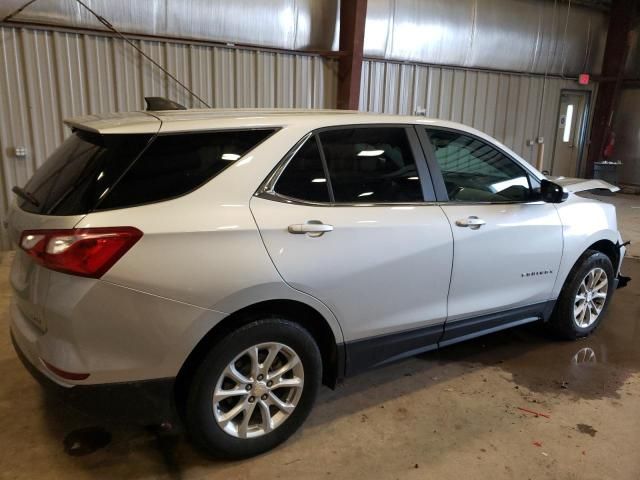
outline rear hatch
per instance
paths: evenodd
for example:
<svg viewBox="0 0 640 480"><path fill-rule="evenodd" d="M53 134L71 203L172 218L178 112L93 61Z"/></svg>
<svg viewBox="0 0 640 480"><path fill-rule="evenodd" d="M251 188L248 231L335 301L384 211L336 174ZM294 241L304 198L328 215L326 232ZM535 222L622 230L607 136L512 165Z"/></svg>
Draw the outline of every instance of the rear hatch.
<svg viewBox="0 0 640 480"><path fill-rule="evenodd" d="M23 233L32 230L49 230L72 229L91 211L100 203L120 177L127 171L152 138L153 134L114 134L102 135L98 133L76 130L47 160L22 189L17 189L17 197L9 213L9 232L16 251L11 273L11 283L14 290L14 301L21 314L42 331L46 331L45 305L52 271L40 265L19 246Z"/></svg>

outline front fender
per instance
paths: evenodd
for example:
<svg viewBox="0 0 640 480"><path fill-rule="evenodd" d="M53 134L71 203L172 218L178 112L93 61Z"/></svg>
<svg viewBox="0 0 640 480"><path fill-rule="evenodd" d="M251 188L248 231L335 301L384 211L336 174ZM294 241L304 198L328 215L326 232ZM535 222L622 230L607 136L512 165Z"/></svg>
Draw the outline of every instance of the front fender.
<svg viewBox="0 0 640 480"><path fill-rule="evenodd" d="M580 257L588 248L597 242L605 240L619 246L623 243L617 227L615 207L610 204L571 195L568 201L557 206L558 211L563 227L563 255L551 298L557 298L566 280L569 273ZM613 266L617 274L621 262ZM625 254L623 249L620 258Z"/></svg>

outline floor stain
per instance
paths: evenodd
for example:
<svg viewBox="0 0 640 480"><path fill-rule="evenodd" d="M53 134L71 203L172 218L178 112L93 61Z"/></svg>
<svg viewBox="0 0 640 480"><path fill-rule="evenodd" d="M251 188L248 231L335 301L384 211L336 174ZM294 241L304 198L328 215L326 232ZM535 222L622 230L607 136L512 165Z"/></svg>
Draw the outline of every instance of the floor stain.
<svg viewBox="0 0 640 480"><path fill-rule="evenodd" d="M91 454L100 449L105 447L111 443L112 437L111 433L106 430L102 427L88 427L75 430L66 435L63 442L65 452L72 456L82 456Z"/></svg>
<svg viewBox="0 0 640 480"><path fill-rule="evenodd" d="M592 427L591 425L583 424L577 424L576 426L579 432L590 435L590 436L595 437L597 430Z"/></svg>

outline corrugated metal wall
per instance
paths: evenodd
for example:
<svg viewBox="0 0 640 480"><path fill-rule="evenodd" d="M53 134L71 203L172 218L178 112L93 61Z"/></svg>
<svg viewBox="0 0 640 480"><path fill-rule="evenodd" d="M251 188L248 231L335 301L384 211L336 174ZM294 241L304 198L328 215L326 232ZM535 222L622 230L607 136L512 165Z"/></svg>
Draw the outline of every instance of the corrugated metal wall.
<svg viewBox="0 0 640 480"><path fill-rule="evenodd" d="M3 218L12 195L10 191L13 185L22 186L69 132L62 124L63 119L73 116L113 111L144 110L144 96L167 96L189 106L200 107L183 90L123 41L110 36L23 28L0 27L0 157L2 188L0 196L0 213ZM312 55L280 53L163 41L134 40L141 49L192 89L213 107L273 107L336 108L337 65L335 61ZM9 247L4 228L0 228L0 248L5 249ZM26 147L27 157L16 157L15 147Z"/></svg>
<svg viewBox="0 0 640 480"><path fill-rule="evenodd" d="M427 117L438 118L460 122L478 129L498 139L529 162L535 165L537 145L527 146L527 140L533 140L543 135L545 146L544 169L549 169L555 139L560 93L562 89L575 90L591 90L592 86L580 87L575 80L556 78L547 78L544 99L540 134L538 134L538 121L544 78L539 76L468 70L445 67L395 63L368 59L364 64L361 84L360 109L374 112L408 114L425 111Z"/></svg>
<svg viewBox="0 0 640 480"><path fill-rule="evenodd" d="M93 113L144 109L143 97L151 95L167 96L189 106L199 106L182 90L130 47L114 37L96 34L5 27L0 29L0 151L2 190L0 197L0 212L3 216L12 197L10 190L13 185L23 185L36 169L69 132L62 125L62 118ZM527 141L538 137L538 118L543 82L542 76L480 71L393 62L369 59L364 62L360 106L362 110L389 113L411 114L423 109L427 116L457 121L473 126L494 136L532 163L535 162L537 146L527 146ZM134 40L142 49L193 89L214 107L289 107L334 108L336 101L337 63L318 56L260 51L166 41ZM549 168L553 146L560 90L580 88L575 81L548 77L544 99L541 134L545 139L545 168ZM0 228L0 247L5 250L9 246L4 230ZM26 146L27 157L16 157L15 148Z"/></svg>

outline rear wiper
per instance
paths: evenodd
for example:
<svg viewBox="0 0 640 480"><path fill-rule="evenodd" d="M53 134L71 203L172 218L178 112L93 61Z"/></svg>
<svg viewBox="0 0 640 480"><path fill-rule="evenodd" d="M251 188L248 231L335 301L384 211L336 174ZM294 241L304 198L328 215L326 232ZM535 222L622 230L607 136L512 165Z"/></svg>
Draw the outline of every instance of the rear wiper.
<svg viewBox="0 0 640 480"><path fill-rule="evenodd" d="M20 187L16 186L15 185L12 189L13 192L17 195L23 199L27 201L36 207L40 207L40 202L36 199L34 195Z"/></svg>

